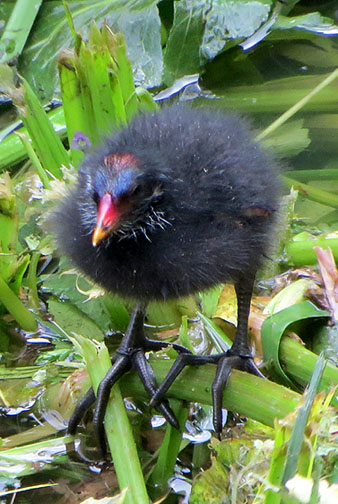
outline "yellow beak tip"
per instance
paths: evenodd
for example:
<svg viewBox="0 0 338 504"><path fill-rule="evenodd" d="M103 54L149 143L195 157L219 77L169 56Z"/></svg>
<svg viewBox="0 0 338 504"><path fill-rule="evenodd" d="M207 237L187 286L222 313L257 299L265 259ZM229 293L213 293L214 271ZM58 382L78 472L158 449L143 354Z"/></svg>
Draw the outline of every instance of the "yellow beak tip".
<svg viewBox="0 0 338 504"><path fill-rule="evenodd" d="M92 238L92 246L95 247L101 242L106 235L106 233L101 229L103 228L96 228L93 233Z"/></svg>

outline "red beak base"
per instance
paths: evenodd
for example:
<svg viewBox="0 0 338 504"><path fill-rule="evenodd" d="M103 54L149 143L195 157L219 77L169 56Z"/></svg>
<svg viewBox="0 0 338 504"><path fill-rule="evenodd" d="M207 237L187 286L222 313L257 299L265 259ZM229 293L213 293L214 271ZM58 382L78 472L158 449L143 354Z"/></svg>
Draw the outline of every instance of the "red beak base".
<svg viewBox="0 0 338 504"><path fill-rule="evenodd" d="M119 212L111 194L106 192L101 198L99 203L98 210L96 227L92 235L92 245L95 247L113 231L117 226L121 216L121 213Z"/></svg>

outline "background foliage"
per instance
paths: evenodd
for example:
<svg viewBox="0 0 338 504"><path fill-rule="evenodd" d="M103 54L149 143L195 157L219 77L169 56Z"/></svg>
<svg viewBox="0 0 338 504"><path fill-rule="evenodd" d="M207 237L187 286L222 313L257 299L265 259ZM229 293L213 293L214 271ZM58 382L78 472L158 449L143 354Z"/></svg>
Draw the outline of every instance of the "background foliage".
<svg viewBox="0 0 338 504"><path fill-rule="evenodd" d="M174 1L70 1L68 7L59 1L20 1L0 3L1 37L0 42L1 94L0 168L4 172L0 182L0 319L2 446L0 457L0 498L22 503L38 498L63 502L84 502L86 497L107 498L103 502L148 502L148 495L155 501L172 489L165 502L189 502L337 502L337 419L329 404L336 401L333 386L337 386L337 273L333 258L338 256L337 217L337 132L338 128L337 75L337 2L248 0ZM211 437L210 387L212 366L186 371L170 391L184 434L163 427L161 419L150 412L138 380L132 375L121 381L121 392L134 400L127 402L128 418L124 416L123 403L110 413L109 426L118 418L121 429L133 428L133 437L123 434L124 450L113 438L111 446L120 488L131 485L129 478L135 475L135 488L111 499L118 487L113 465L102 466L89 425L78 436L73 454L63 430L79 395L90 386L84 366L84 358L94 383L110 364L103 341L114 351L129 321L130 306L121 299L99 290L57 257L45 217L67 185L73 181L82 156L81 143L97 143L102 135L130 119L135 111L156 107L152 97L158 101L179 99L249 114L260 140L283 159L285 198L277 231L280 242L260 279L258 294L253 303L250 324L258 358L264 356L266 374L282 386L234 371L224 396L224 406L252 419L246 424L229 414L222 441ZM198 354L226 348L233 332L234 294L227 286L179 302L150 306L146 320L158 337L181 342ZM171 352L166 356L150 356L159 381L167 373ZM143 470L129 468L128 452L135 439ZM113 30L123 32L131 68L124 56L124 40L103 27L104 20ZM203 403L190 409L189 420L182 399ZM299 394L313 377L302 406ZM333 255L314 249L314 245L326 248L329 242ZM322 351L332 360L328 365L316 355ZM305 266L316 264L318 257L320 273ZM73 80L75 67L80 80ZM64 106L59 106L61 88ZM102 70L104 60L110 72ZM116 446L120 461L113 455ZM56 494L51 487L57 481Z"/></svg>

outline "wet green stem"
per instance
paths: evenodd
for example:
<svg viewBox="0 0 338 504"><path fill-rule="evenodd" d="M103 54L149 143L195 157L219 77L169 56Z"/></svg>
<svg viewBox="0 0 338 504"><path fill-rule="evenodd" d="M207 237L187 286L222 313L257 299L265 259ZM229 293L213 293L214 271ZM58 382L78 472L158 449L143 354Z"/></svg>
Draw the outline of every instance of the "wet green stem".
<svg viewBox="0 0 338 504"><path fill-rule="evenodd" d="M283 176L282 179L283 183L289 188L293 187L295 189L299 191L301 195L310 200L315 201L324 205L333 207L338 209L338 195L313 186L308 184L303 183L291 178Z"/></svg>
<svg viewBox="0 0 338 504"><path fill-rule="evenodd" d="M20 300L13 292L9 287L5 281L0 277L0 302L5 306L8 311L23 329L30 332L33 332L37 330L37 323L33 315L23 304Z"/></svg>
<svg viewBox="0 0 338 504"><path fill-rule="evenodd" d="M287 262L292 265L299 266L316 264L317 258L314 248L318 246L325 249L330 247L336 260L338 260L338 239L334 238L330 239L322 238L314 239L310 238L306 240L294 241L290 242L285 246L285 250L287 255Z"/></svg>
<svg viewBox="0 0 338 504"><path fill-rule="evenodd" d="M29 289L30 294L29 295L32 308L39 308L40 304L37 287L37 268L40 257L40 253L37 251L33 252L29 266L27 281Z"/></svg>

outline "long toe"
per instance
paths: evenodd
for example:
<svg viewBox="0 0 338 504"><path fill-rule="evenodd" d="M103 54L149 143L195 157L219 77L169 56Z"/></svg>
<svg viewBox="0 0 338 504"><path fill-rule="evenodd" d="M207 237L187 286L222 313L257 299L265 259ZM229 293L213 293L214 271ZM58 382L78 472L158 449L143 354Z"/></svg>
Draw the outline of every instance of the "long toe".
<svg viewBox="0 0 338 504"><path fill-rule="evenodd" d="M222 429L222 406L224 390L227 384L232 369L238 369L260 377L265 378L263 374L259 370L251 357L244 357L232 354L230 350L221 357L218 362L216 374L212 387L213 413L213 422L214 428L217 433L220 433Z"/></svg>
<svg viewBox="0 0 338 504"><path fill-rule="evenodd" d="M143 349L139 349L133 353L133 366L137 371L146 391L151 399L156 393L157 389L157 385L154 373L150 365L145 356ZM162 400L155 406L162 414L169 424L178 429L179 429L179 424L167 400Z"/></svg>
<svg viewBox="0 0 338 504"><path fill-rule="evenodd" d="M208 363L214 363L218 360L216 356L201 356L195 355L191 353L185 353L181 352L178 356L174 362L167 375L151 398L150 405L155 407L157 405L162 401L166 393L179 375L187 365L195 366L202 365Z"/></svg>
<svg viewBox="0 0 338 504"><path fill-rule="evenodd" d="M92 386L81 400L80 400L68 422L67 432L71 435L75 434L78 426L85 414L88 409L94 404L95 400L95 394Z"/></svg>

